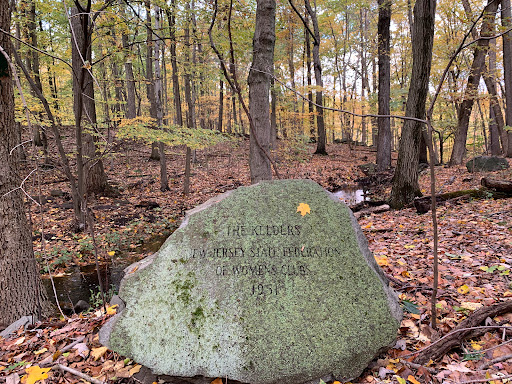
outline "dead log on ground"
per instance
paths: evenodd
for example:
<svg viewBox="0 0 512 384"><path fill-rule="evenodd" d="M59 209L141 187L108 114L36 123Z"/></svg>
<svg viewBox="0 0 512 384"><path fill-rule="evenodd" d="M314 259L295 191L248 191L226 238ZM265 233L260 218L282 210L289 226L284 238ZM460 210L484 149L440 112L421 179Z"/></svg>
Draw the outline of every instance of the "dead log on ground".
<svg viewBox="0 0 512 384"><path fill-rule="evenodd" d="M512 194L512 181L504 180L499 180L488 178L482 178L481 181L481 185L487 188L496 190L496 191L505 193L510 194Z"/></svg>
<svg viewBox="0 0 512 384"><path fill-rule="evenodd" d="M470 315L446 335L421 351L414 360L415 363L424 364L431 360L437 360L441 358L454 348L459 347L463 340L470 338L474 338L482 335L489 331L489 328L474 328L483 324L488 317L492 318L499 315L512 312L512 300L508 300L503 302L497 303L490 306L480 308Z"/></svg>
<svg viewBox="0 0 512 384"><path fill-rule="evenodd" d="M383 205L366 208L354 213L354 216L358 219L364 216L366 216L372 213L380 213L385 212L390 210L390 206L386 204L383 204Z"/></svg>
<svg viewBox="0 0 512 384"><path fill-rule="evenodd" d="M436 202L438 205L443 204L450 201L453 202L471 198L483 198L488 197L484 191L475 189L470 190L465 190L445 193L436 195ZM418 213L422 214L426 213L430 210L431 206L431 196L425 196L414 199L414 205Z"/></svg>

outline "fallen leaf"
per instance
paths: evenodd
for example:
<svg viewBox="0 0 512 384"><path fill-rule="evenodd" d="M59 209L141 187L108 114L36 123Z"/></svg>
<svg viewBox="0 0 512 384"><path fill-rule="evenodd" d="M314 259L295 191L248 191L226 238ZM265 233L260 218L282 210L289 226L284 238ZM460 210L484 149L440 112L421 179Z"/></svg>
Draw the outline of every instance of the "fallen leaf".
<svg viewBox="0 0 512 384"><path fill-rule="evenodd" d="M113 256L114 256L116 252L114 251L111 251L107 252L108 255L112 257Z"/></svg>
<svg viewBox="0 0 512 384"><path fill-rule="evenodd" d="M86 343L78 343L80 344L76 344L73 349L74 349L77 351L78 355L82 356L83 358L87 358L89 354L89 349Z"/></svg>
<svg viewBox="0 0 512 384"><path fill-rule="evenodd" d="M456 289L458 290L457 291L461 294L466 294L468 293L470 289L469 289L468 285L465 284Z"/></svg>
<svg viewBox="0 0 512 384"><path fill-rule="evenodd" d="M472 302L463 302L460 304L460 308L461 308L474 311L475 310L480 308L484 306L483 305L482 303Z"/></svg>
<svg viewBox="0 0 512 384"><path fill-rule="evenodd" d="M49 350L47 348L43 348L39 350L34 352L35 355L38 355L43 353Z"/></svg>
<svg viewBox="0 0 512 384"><path fill-rule="evenodd" d="M129 370L130 377L139 372L142 366L139 364L136 365L132 368Z"/></svg>
<svg viewBox="0 0 512 384"><path fill-rule="evenodd" d="M300 203L298 207L296 212L300 212L302 216L304 216L308 213L311 214L311 211L309 205L305 203Z"/></svg>
<svg viewBox="0 0 512 384"><path fill-rule="evenodd" d="M93 348L91 352L91 354L95 361L99 360L107 351L109 349L106 347L100 347L98 348Z"/></svg>
<svg viewBox="0 0 512 384"><path fill-rule="evenodd" d="M411 375L410 374L407 378L407 380L413 384L420 384L420 382L419 382Z"/></svg>
<svg viewBox="0 0 512 384"><path fill-rule="evenodd" d="M116 314L116 310L118 306L118 304L116 304L112 306L107 306L106 314L108 315L112 315Z"/></svg>
<svg viewBox="0 0 512 384"><path fill-rule="evenodd" d="M34 384L39 381L48 378L48 371L50 371L51 367L49 368L41 368L37 365L35 365L30 367L26 368L26 371L27 375L25 375L21 378L21 382L24 384Z"/></svg>
<svg viewBox="0 0 512 384"><path fill-rule="evenodd" d="M222 379L218 378L217 378L210 383L211 384L223 384L223 383Z"/></svg>

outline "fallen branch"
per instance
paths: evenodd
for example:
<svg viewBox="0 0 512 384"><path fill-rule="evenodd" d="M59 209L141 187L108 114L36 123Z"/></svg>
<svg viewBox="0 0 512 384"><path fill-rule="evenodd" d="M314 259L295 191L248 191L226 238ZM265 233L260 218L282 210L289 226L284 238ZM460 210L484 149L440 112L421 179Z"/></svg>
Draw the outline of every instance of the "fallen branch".
<svg viewBox="0 0 512 384"><path fill-rule="evenodd" d="M61 350L57 351L61 353L57 356L59 356L63 353L64 353L71 349L76 345L82 342L85 338L85 336L81 336L76 339L76 340L69 344L64 347ZM50 365L53 363L55 354L52 354L44 359L38 364L41 366L45 366Z"/></svg>
<svg viewBox="0 0 512 384"><path fill-rule="evenodd" d="M436 360L441 358L451 350L459 346L464 339L469 338L477 337L485 333L491 328L499 328L497 327L481 327L480 324L484 323L488 316L492 318L499 315L512 312L512 300L508 300L503 302L497 303L490 306L480 308L471 314L456 327L443 337L422 350L418 351L414 363L423 364L431 360Z"/></svg>
<svg viewBox="0 0 512 384"><path fill-rule="evenodd" d="M81 372L74 369L61 364L56 364L53 368L58 368L62 370L70 373L87 381L94 384L105 384L105 382L91 377Z"/></svg>
<svg viewBox="0 0 512 384"><path fill-rule="evenodd" d="M481 198L488 197L484 191L473 189L470 190L465 190L440 194L436 195L436 203L437 205L451 201L455 201L464 199L475 198ZM421 214L426 213L430 210L431 206L431 196L425 196L414 199L414 207L416 208L417 212Z"/></svg>
<svg viewBox="0 0 512 384"><path fill-rule="evenodd" d="M498 381L499 380L500 381L504 379L507 379L512 377L512 375L505 375L503 376L495 376L483 379L479 379L466 381L459 382L459 384L464 384L483 383L489 383L494 381L494 380Z"/></svg>
<svg viewBox="0 0 512 384"><path fill-rule="evenodd" d="M385 204L383 205L366 208L354 213L354 216L359 219L360 217L368 215L372 213L380 213L384 212L389 211L390 207L389 205Z"/></svg>
<svg viewBox="0 0 512 384"><path fill-rule="evenodd" d="M434 368L426 367L423 365L411 362L404 359L400 359L400 362L405 365L406 365L411 368L416 369L424 369L429 372L429 373L434 375L438 373Z"/></svg>
<svg viewBox="0 0 512 384"><path fill-rule="evenodd" d="M510 194L512 194L512 181L503 180L499 180L487 178L482 178L481 181L481 185L487 188L496 190L496 191L505 193Z"/></svg>
<svg viewBox="0 0 512 384"><path fill-rule="evenodd" d="M491 360L483 364L478 368L481 370L485 370L497 363L511 359L512 359L512 354L506 354L508 355L501 356Z"/></svg>

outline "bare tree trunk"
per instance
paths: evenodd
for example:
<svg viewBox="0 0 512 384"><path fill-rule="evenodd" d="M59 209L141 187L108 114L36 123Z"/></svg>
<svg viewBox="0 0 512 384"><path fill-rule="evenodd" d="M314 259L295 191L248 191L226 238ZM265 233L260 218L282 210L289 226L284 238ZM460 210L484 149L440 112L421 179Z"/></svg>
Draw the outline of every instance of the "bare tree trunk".
<svg viewBox="0 0 512 384"><path fill-rule="evenodd" d="M223 123L224 103L224 84L222 80L220 80L219 85L219 112L217 128L218 131L221 132L223 131Z"/></svg>
<svg viewBox="0 0 512 384"><path fill-rule="evenodd" d="M160 62L160 53L161 51L160 46L161 42L158 38L154 44L154 66L155 72L154 93L155 106L157 129L163 129L163 95L162 76ZM162 142L158 142L158 147L160 166L160 188L161 192L169 190L168 181L166 160L165 151L165 147ZM161 33L161 9L157 5L155 8L155 31L160 37Z"/></svg>
<svg viewBox="0 0 512 384"><path fill-rule="evenodd" d="M310 127L310 140L316 142L317 139L316 134L314 113L313 94L312 88L311 57L311 50L310 35L306 28L305 31L305 43L307 75L308 99L308 108ZM308 26L309 15L306 11L305 22Z"/></svg>
<svg viewBox="0 0 512 384"><path fill-rule="evenodd" d="M289 14L288 25L288 68L291 86L293 90L296 90L295 76L294 57L294 33L293 24L291 20L291 16ZM292 132L297 133L298 123L298 104L296 95L292 93L293 103L293 116L291 120L291 124ZM283 137L286 138L287 136L286 128L283 125Z"/></svg>
<svg viewBox="0 0 512 384"><path fill-rule="evenodd" d="M360 43L361 77L361 114L366 115L366 94L369 88L368 79L367 59L366 54L367 27L366 18L366 10L363 6L360 10ZM362 136L361 140L363 145L367 145L368 141L368 137L367 122L365 117L361 117L361 126Z"/></svg>
<svg viewBox="0 0 512 384"><path fill-rule="evenodd" d="M271 79L271 86L270 90L271 96L271 112L270 116L271 120L271 147L276 150L277 130L277 114L276 110L277 104L277 93L275 87L275 82L273 76Z"/></svg>
<svg viewBox="0 0 512 384"><path fill-rule="evenodd" d="M248 79L249 89L249 107L254 125L254 130L251 130L250 141L250 161L251 183L256 183L262 180L268 180L272 179L272 175L270 159L266 155L261 149L260 146L268 153L270 148L271 130L269 111L269 95L270 81L273 65L275 37L275 21L276 5L275 0L257 0L255 30L253 40L253 59L251 68Z"/></svg>
<svg viewBox="0 0 512 384"><path fill-rule="evenodd" d="M133 66L132 61L130 57L130 52L131 50L128 43L128 36L125 32L122 35L122 42L124 53L124 60L126 91L126 118L133 119L137 116L137 112L135 98L135 83L133 71ZM123 2L120 6L122 15L124 16L125 12L124 13L125 7Z"/></svg>
<svg viewBox="0 0 512 384"><path fill-rule="evenodd" d="M474 102L474 97L478 90L478 86L482 74L489 45L489 39L484 39L478 41L474 51L474 57L463 100L458 111L458 125L455 133L454 144L449 164L453 166L462 163L466 150L466 142L470 116ZM492 36L492 31L494 30L495 14L500 1L489 0L485 8L485 12L481 29L481 37L487 37Z"/></svg>
<svg viewBox="0 0 512 384"><path fill-rule="evenodd" d="M432 57L436 0L417 0L414 9L413 39L412 43L413 51L413 60L412 73L406 107L406 116L425 119L425 104L428 92L428 88ZM403 127L400 143L398 161L393 180L390 203L393 208L400 208L411 201L417 196L421 195L418 182L418 163L420 139L422 135L423 124L415 121L405 120Z"/></svg>
<svg viewBox="0 0 512 384"><path fill-rule="evenodd" d="M324 120L323 99L323 86L321 62L319 53L320 45L320 32L316 12L311 7L309 0L305 0L305 5L308 13L312 21L314 37L313 52L313 58L316 88L315 95L316 101L317 127L318 139L315 154L327 155L326 148L326 132Z"/></svg>
<svg viewBox="0 0 512 384"><path fill-rule="evenodd" d="M379 71L378 80L379 84L378 95L378 115L390 115L390 32L391 10L391 0L378 0L379 9L378 28L378 61ZM391 168L391 135L390 118L378 118L377 158L376 159L378 170L381 171Z"/></svg>
<svg viewBox="0 0 512 384"><path fill-rule="evenodd" d="M104 171L103 163L97 150L93 135L83 129L86 124L90 130L97 131L97 126L93 78L91 65L92 59L90 9L78 9L74 7L71 12L72 40L71 38L72 52L74 106L77 147L78 189L81 197L92 193L102 193L108 190L107 178ZM81 218L80 225L85 226L85 217Z"/></svg>
<svg viewBox="0 0 512 384"><path fill-rule="evenodd" d="M176 40L176 24L175 20L176 8L176 0L171 0L171 4L170 8L167 12L169 23L170 33L169 31L170 39L170 46L171 62L172 72L173 94L174 104L176 115L176 119L175 123L179 126L183 125L181 102L179 79L178 68L177 63Z"/></svg>
<svg viewBox="0 0 512 384"><path fill-rule="evenodd" d="M145 0L146 18L146 60L145 64L146 68L146 88L147 98L150 104L150 117L156 121L157 121L157 108L154 77L154 72L153 67L154 61L153 57L154 53L154 46L152 28L151 3L149 0ZM159 147L157 142L152 142L150 160L160 160L160 154Z"/></svg>
<svg viewBox="0 0 512 384"><path fill-rule="evenodd" d="M21 184L21 180L19 176L18 151L10 151L18 144L14 114L14 101L12 85L12 75L8 66L7 60L0 52L0 119L0 176L0 231L0 295L0 328L4 328L21 317L27 315L32 315L36 318L47 315L49 309L46 294L39 275L39 269L33 253L31 231L25 215L23 203L23 193L19 188ZM10 11L8 2L0 2L0 29L10 30ZM11 43L7 34L0 34L0 45L9 55L11 51Z"/></svg>
<svg viewBox="0 0 512 384"><path fill-rule="evenodd" d="M505 84L506 104L505 110L506 124L508 127L512 127L512 31L509 31L503 35L503 55L504 77ZM501 14L502 24L503 28L508 29L512 26L511 0L501 0L501 7L502 11ZM512 131L509 130L502 135L503 150L507 157L512 157ZM507 147L503 144L507 142Z"/></svg>

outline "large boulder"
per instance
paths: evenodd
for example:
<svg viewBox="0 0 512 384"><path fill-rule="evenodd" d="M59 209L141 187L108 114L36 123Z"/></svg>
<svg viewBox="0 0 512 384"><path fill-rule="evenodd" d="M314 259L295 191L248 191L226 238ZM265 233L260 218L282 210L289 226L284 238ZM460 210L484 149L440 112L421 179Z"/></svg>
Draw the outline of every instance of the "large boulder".
<svg viewBox="0 0 512 384"><path fill-rule="evenodd" d="M100 331L100 341L114 350L152 369L154 373L185 377L220 377L250 383L302 383L323 377L335 377L340 380L357 377L378 352L394 342L402 313L396 297L368 249L367 242L349 208L311 180L285 180L264 182L225 193L188 212L180 228L174 232L156 254L128 268L119 294L127 306Z"/></svg>
<svg viewBox="0 0 512 384"><path fill-rule="evenodd" d="M507 160L503 158L495 156L478 156L466 162L466 167L469 172L489 172L496 171L509 168L509 165Z"/></svg>

